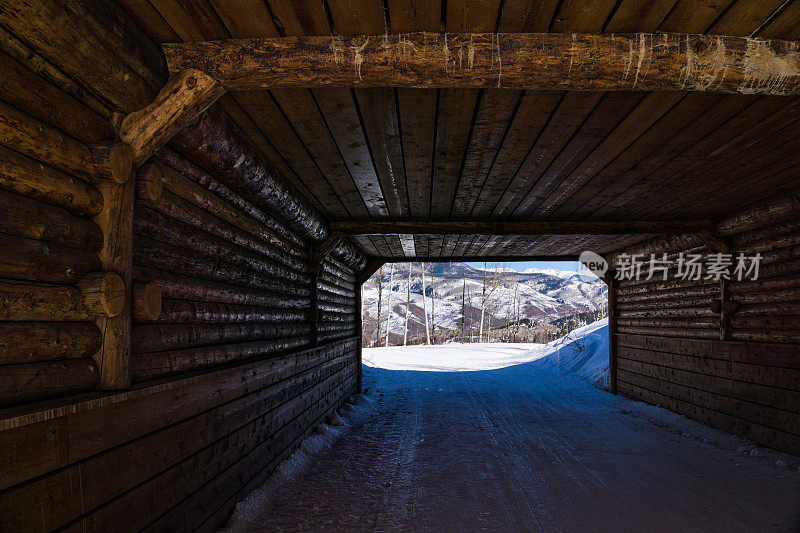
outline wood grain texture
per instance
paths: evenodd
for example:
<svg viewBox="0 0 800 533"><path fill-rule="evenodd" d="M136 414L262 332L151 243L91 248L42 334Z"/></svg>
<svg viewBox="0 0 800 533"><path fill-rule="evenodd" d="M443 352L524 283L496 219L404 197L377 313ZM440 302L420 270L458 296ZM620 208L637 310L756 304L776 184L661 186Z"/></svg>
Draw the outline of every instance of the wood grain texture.
<svg viewBox="0 0 800 533"><path fill-rule="evenodd" d="M379 36L267 38L163 45L171 72L197 67L231 90L278 87L391 87L477 88L498 87L523 89L708 91L730 93L787 95L800 93L800 61L793 43L786 41L683 34L632 34L598 35L570 33L534 34L404 34Z"/></svg>

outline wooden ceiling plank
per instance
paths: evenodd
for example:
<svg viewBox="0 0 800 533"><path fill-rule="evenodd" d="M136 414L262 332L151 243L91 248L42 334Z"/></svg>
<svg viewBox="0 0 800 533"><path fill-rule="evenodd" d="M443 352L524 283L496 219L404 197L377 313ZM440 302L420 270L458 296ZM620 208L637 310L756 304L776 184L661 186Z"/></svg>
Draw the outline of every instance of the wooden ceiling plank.
<svg viewBox="0 0 800 533"><path fill-rule="evenodd" d="M231 118L247 137L262 153L270 164L284 177L323 214L330 216L330 206L323 206L317 197L307 188L305 184L294 172L281 155L271 144L260 129L238 103L227 93L219 100L217 105Z"/></svg>
<svg viewBox="0 0 800 533"><path fill-rule="evenodd" d="M316 99L334 142L335 142L360 195L367 207L367 211L374 217L387 217L389 213L380 182L378 178L361 124L351 90L340 88L326 88L313 91Z"/></svg>
<svg viewBox="0 0 800 533"><path fill-rule="evenodd" d="M483 0L479 2L472 0L448 0L446 3L446 31L451 32L458 32L462 31L475 33L484 32L492 32L496 31L499 10L501 2L500 0Z"/></svg>
<svg viewBox="0 0 800 533"><path fill-rule="evenodd" d="M575 191L592 178L651 128L653 124L666 114L686 96L681 93L672 93L666 94L650 93L583 161L570 175L566 176L556 188L525 212L515 212L515 215L533 217L550 216L554 210L571 196Z"/></svg>
<svg viewBox="0 0 800 533"><path fill-rule="evenodd" d="M416 31L426 31L439 32L445 30L441 10L442 4L441 0L388 0L389 19L390 31L396 33L402 33Z"/></svg>
<svg viewBox="0 0 800 533"><path fill-rule="evenodd" d="M761 27L764 22L784 4L786 0L736 0L727 11L708 28L707 33L717 35L749 36Z"/></svg>
<svg viewBox="0 0 800 533"><path fill-rule="evenodd" d="M390 88L373 88L356 91L356 99L361 112L367 139L370 145L374 163L381 185L389 214L392 218L409 215L408 194L403 157L395 91Z"/></svg>
<svg viewBox="0 0 800 533"><path fill-rule="evenodd" d="M518 125L509 138L515 114L523 99L523 92L499 89L484 89L480 94L478 107L464 161L450 209L450 215L454 217L462 217L471 213L479 199L501 146L511 146L513 142L519 143L521 137ZM528 124L527 136L531 135L532 126ZM526 105L526 110L531 107Z"/></svg>
<svg viewBox="0 0 800 533"><path fill-rule="evenodd" d="M342 157L327 128L326 123L316 103L311 91L304 90L298 91L281 89L271 91L274 98L293 126L297 134L309 153L313 155L322 173L330 182L332 187L338 194L347 211L354 217L364 217L368 212L366 206L343 162Z"/></svg>
<svg viewBox="0 0 800 533"><path fill-rule="evenodd" d="M603 208L614 198L637 197L640 192L654 186L654 172L688 150L696 143L711 134L733 116L755 102L754 97L720 97L716 95L691 94L679 106L686 109L685 114L679 115L677 111L669 114L663 119L669 123L680 117L680 123L666 126L667 132L662 132L663 127L654 128L650 138L659 137L662 142L651 140L649 152L645 155L634 149L628 150L613 162L594 179L581 189L570 202L572 209L557 210L555 215L568 215L572 217L599 217ZM693 119L689 107L700 106L700 113Z"/></svg>
<svg viewBox="0 0 800 533"><path fill-rule="evenodd" d="M542 33L547 32L559 4L559 0L517 0L503 3L498 32L531 32Z"/></svg>
<svg viewBox="0 0 800 533"><path fill-rule="evenodd" d="M430 216L434 218L443 218L449 216L469 140L471 126L477 105L479 90L463 90L445 89L440 92L436 133L436 147L434 155L434 167L432 186Z"/></svg>
<svg viewBox="0 0 800 533"><path fill-rule="evenodd" d="M371 238L368 236L357 236L353 238L362 248L368 256L378 256L379 252L373 243Z"/></svg>
<svg viewBox="0 0 800 533"><path fill-rule="evenodd" d="M601 32L606 22L613 11L617 0L563 0L549 30L551 32L574 32L597 33Z"/></svg>
<svg viewBox="0 0 800 533"><path fill-rule="evenodd" d="M659 27L657 31L666 32L704 33L714 21L720 17L734 0L679 0L672 10Z"/></svg>
<svg viewBox="0 0 800 533"><path fill-rule="evenodd" d="M526 167L524 171L534 179L534 185L515 207L511 214L516 217L526 217L535 212L535 208L544 203L548 196L561 187L567 185L566 180L597 151L597 147L617 131L617 127L641 104L646 95L642 93L606 93L585 121L559 153L556 158L546 162L540 167L530 170Z"/></svg>
<svg viewBox="0 0 800 533"><path fill-rule="evenodd" d="M706 172L716 169L731 170L736 166L726 166L726 161L730 165L735 165L738 158L747 153L748 149L768 138L774 133L794 122L800 117L800 100L762 99L755 105L750 107L727 122L724 128L717 131L708 141L711 145L700 143L706 150L700 151L700 145L694 159L684 166L677 168L675 174L665 174L668 178L666 185L674 187L678 192L683 190L701 177L705 180ZM774 113L776 106L779 112Z"/></svg>
<svg viewBox="0 0 800 533"><path fill-rule="evenodd" d="M800 24L797 23L800 19L800 2L792 1L786 4L780 12L757 32L756 36L767 39L775 39L796 40L800 39Z"/></svg>
<svg viewBox="0 0 800 533"><path fill-rule="evenodd" d="M454 249L453 254L455 256L465 256L472 242L476 236L474 235L461 235Z"/></svg>
<svg viewBox="0 0 800 533"><path fill-rule="evenodd" d="M301 191L313 190L317 202L326 206L326 211L333 214L347 212L340 199L325 176L321 174L313 159L291 125L287 120L269 92L263 91L239 91L230 94L257 125L260 130L302 183ZM209 0L230 36L238 38L259 37L263 36L276 37L280 34L273 21L271 11L265 2L259 0Z"/></svg>
<svg viewBox="0 0 800 533"><path fill-rule="evenodd" d="M296 134L291 124L286 119L268 91L238 91L230 94L245 110L250 117L257 125L272 145L278 151L304 184L306 189L315 191L315 196L333 211L344 211L344 206L326 176L322 174L300 138Z"/></svg>
<svg viewBox="0 0 800 533"><path fill-rule="evenodd" d="M152 5L182 40L188 42L208 40L227 39L230 35L214 10L206 0L199 0L195 2L182 2L178 0L149 0Z"/></svg>
<svg viewBox="0 0 800 533"><path fill-rule="evenodd" d="M324 0L266 0L273 15L273 21L283 35L327 35L331 34L330 24L324 6Z"/></svg>
<svg viewBox="0 0 800 533"><path fill-rule="evenodd" d="M493 178L497 183L496 191L502 191L497 202L493 207L492 216L500 218L510 215L544 170L570 140L602 98L603 93L570 91L566 93L551 116L539 118L550 119L544 122L544 128L537 137L532 136L534 143L529 149L523 160L518 162L504 155L503 159L498 158L498 163L506 176L511 169L510 178L501 179ZM492 168L492 174L496 173Z"/></svg>
<svg viewBox="0 0 800 533"><path fill-rule="evenodd" d="M678 0L622 0L604 28L604 33L619 33L652 32L656 30L667 16L675 5Z"/></svg>
<svg viewBox="0 0 800 533"><path fill-rule="evenodd" d="M399 89L397 91L405 169L409 201L409 213L412 218L430 218L431 177L431 169L435 139L435 123L437 99L437 91L432 89L417 90L409 89Z"/></svg>

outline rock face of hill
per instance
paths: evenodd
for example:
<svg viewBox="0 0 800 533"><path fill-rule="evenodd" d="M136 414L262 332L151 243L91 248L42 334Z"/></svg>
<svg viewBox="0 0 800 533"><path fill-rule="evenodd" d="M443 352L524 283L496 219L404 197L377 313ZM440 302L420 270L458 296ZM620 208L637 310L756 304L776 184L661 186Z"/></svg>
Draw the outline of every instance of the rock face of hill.
<svg viewBox="0 0 800 533"><path fill-rule="evenodd" d="M426 264L426 280L425 301L430 321L435 322L436 331L452 335L463 330L479 330L484 284L487 288L485 325L490 321L494 329L518 322L531 326L547 324L562 317L595 311L607 305L607 287L599 278L588 282L580 278L577 273L546 269L529 269L519 272L509 268L477 269L463 263ZM363 285L365 337L374 338L376 325L379 279L382 284L381 309L382 330L385 334L387 308L391 292L390 342L403 335L409 286L408 276L409 264L397 264L391 284L389 266L383 267L382 278L379 271ZM423 293L419 262L411 265L409 325L409 338L416 338L424 334Z"/></svg>

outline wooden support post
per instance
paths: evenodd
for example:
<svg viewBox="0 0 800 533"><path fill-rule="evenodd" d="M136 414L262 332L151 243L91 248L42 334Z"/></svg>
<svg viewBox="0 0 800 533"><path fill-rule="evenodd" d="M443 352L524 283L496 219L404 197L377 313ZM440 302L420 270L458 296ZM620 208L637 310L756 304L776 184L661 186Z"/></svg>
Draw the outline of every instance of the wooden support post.
<svg viewBox="0 0 800 533"><path fill-rule="evenodd" d="M408 33L373 36L300 36L166 44L162 46L170 71L174 73L191 67L202 70L231 90L289 87L323 87L503 88L524 89L616 91L702 91L726 93L785 95L800 94L800 65L795 42L712 35L680 34L480 33Z"/></svg>
<svg viewBox="0 0 800 533"><path fill-rule="evenodd" d="M312 259L309 268L309 272L311 276L310 299L310 309L309 313L310 331L310 338L311 346L318 346L319 338L319 325L320 311L318 307L318 289L319 287L318 280L321 267L320 263L313 259L318 253L313 246L309 254Z"/></svg>
<svg viewBox="0 0 800 533"><path fill-rule="evenodd" d="M609 392L616 395L618 391L617 380L617 348L616 329L617 312L616 308L617 292L619 281L617 280L613 271L608 271L605 276L605 280L608 286L608 319L609 353Z"/></svg>
<svg viewBox="0 0 800 533"><path fill-rule="evenodd" d="M101 317L97 319L97 324L103 335L102 345L95 358L100 375L100 389L109 390L128 388L130 384L129 362L130 356L131 304L133 240L133 214L135 194L135 179L131 171L125 184L107 180L97 183L104 200L103 209L93 218L103 232L104 244L99 256L104 271L115 273L121 278L125 296L119 313L114 316Z"/></svg>
<svg viewBox="0 0 800 533"><path fill-rule="evenodd" d="M357 363L357 375L356 392L360 395L363 391L363 335L362 328L363 330L362 301L362 291L361 284L357 284L355 288L355 305L356 319L355 326L357 337L356 341Z"/></svg>
<svg viewBox="0 0 800 533"><path fill-rule="evenodd" d="M119 121L118 133L120 138L131 146L135 166L140 165L169 141L171 137L209 107L224 94L225 90L218 82L201 72L194 69L188 69L172 76L158 94L152 103L142 109L127 115Z"/></svg>
<svg viewBox="0 0 800 533"><path fill-rule="evenodd" d="M317 246L313 248L310 256L312 261L319 264L323 261L330 251L334 249L341 241L344 237L343 233L333 231L328 238Z"/></svg>

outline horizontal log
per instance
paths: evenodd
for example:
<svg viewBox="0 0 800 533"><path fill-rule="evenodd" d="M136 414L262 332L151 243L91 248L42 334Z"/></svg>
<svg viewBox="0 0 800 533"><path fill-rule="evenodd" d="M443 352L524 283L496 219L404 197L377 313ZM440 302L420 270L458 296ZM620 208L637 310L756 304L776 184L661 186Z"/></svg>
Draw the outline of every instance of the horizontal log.
<svg viewBox="0 0 800 533"><path fill-rule="evenodd" d="M74 359L70 360L42 362L19 365L5 365L0 373L0 406L8 406L46 399L57 396L96 389L98 384L98 373L96 365L92 359Z"/></svg>
<svg viewBox="0 0 800 533"><path fill-rule="evenodd" d="M529 221L525 222L507 221L469 221L447 222L399 221L349 221L331 222L331 230L348 235L446 235L460 234L497 235L552 235L565 234L588 235L637 234L679 234L694 233L712 228L711 222L706 220L694 221L689 220L669 221Z"/></svg>
<svg viewBox="0 0 800 533"><path fill-rule="evenodd" d="M0 280L0 321L91 321L101 316L115 316L121 312L124 296L124 285L120 277L113 273L92 273L79 281L77 286L49 285L11 280Z"/></svg>
<svg viewBox="0 0 800 533"><path fill-rule="evenodd" d="M321 300L318 299L317 304L317 308L321 311L329 311L333 312L346 313L352 315L355 313L355 307L352 305L345 305L338 303Z"/></svg>
<svg viewBox="0 0 800 533"><path fill-rule="evenodd" d="M91 184L0 145L0 187L24 195L29 196L43 202L59 206L76 215L88 217L96 215L102 209L103 199L98 189Z"/></svg>
<svg viewBox="0 0 800 533"><path fill-rule="evenodd" d="M681 298L674 297L668 300L648 300L632 302L618 302L615 307L618 311L623 312L651 310L675 308L696 307L704 307L710 305L714 298L713 295L705 296Z"/></svg>
<svg viewBox="0 0 800 533"><path fill-rule="evenodd" d="M75 216L62 208L44 203L29 197L0 189L0 212L6 213L10 216L0 217L0 232L62 245L73 248L97 252L102 248L103 236L99 227L93 221Z"/></svg>
<svg viewBox="0 0 800 533"><path fill-rule="evenodd" d="M0 11L6 29L29 44L67 75L120 110L129 112L141 108L151 101L166 79L166 74L162 59L155 44L117 3L91 1L65 4L43 0L11 0L5 3Z"/></svg>
<svg viewBox="0 0 800 533"><path fill-rule="evenodd" d="M353 268L336 259L329 254L321 264L321 267L323 271L327 272L347 281L353 283L355 282L355 273Z"/></svg>
<svg viewBox="0 0 800 533"><path fill-rule="evenodd" d="M361 270L366 267L367 262L366 257L361 248L348 239L342 239L331 251L332 256L342 261L350 267L357 271Z"/></svg>
<svg viewBox="0 0 800 533"><path fill-rule="evenodd" d="M355 317L354 313L350 313L343 310L336 311L321 311L319 314L319 322L345 322L350 323L355 322Z"/></svg>
<svg viewBox="0 0 800 533"><path fill-rule="evenodd" d="M737 316L762 316L791 315L800 316L800 301L783 301L781 302L756 303L740 305L736 312Z"/></svg>
<svg viewBox="0 0 800 533"><path fill-rule="evenodd" d="M340 304L344 305L355 306L356 302L355 293L348 296L344 296L336 294L320 289L318 291L318 301L323 302L328 302Z"/></svg>
<svg viewBox="0 0 800 533"><path fill-rule="evenodd" d="M162 307L162 294L159 287L156 283L151 282L147 283L133 283L133 298L132 307L134 320L149 321L154 321L158 319L161 313Z"/></svg>
<svg viewBox="0 0 800 533"><path fill-rule="evenodd" d="M789 330L795 332L800 331L800 315L796 316L737 316L735 315L730 318L732 329L740 328L746 330L761 330L765 331L774 330Z"/></svg>
<svg viewBox="0 0 800 533"><path fill-rule="evenodd" d="M107 119L85 106L63 90L34 73L28 65L23 64L4 53L0 53L0 79L4 80L0 87L0 99L33 116L40 121L60 129L82 142L90 144L114 137L114 130Z"/></svg>
<svg viewBox="0 0 800 533"><path fill-rule="evenodd" d="M152 102L138 110L125 116L120 123L118 134L121 140L129 144L133 151L134 162L138 166L169 141L175 133L214 103L225 91L217 82L203 73L191 68L172 76L161 89Z"/></svg>
<svg viewBox="0 0 800 533"><path fill-rule="evenodd" d="M210 257L225 257L228 262L272 277L289 281L294 283L307 284L311 283L311 277L306 273L281 264L269 255L256 252L251 249L232 243L199 229L165 217L159 213L140 206L135 212L134 221L134 228L137 234L149 237L168 244L181 247Z"/></svg>
<svg viewBox="0 0 800 533"><path fill-rule="evenodd" d="M97 352L102 343L102 336L98 327L92 322L0 322L0 364L29 363L39 361L90 357Z"/></svg>
<svg viewBox="0 0 800 533"><path fill-rule="evenodd" d="M182 152L191 155L191 159L204 168L213 172L223 181L264 209L279 216L282 221L308 238L319 243L328 236L329 230L326 223L311 205L307 204L288 182L276 172L250 140L243 136L229 118L220 111L212 108L175 136L170 144Z"/></svg>
<svg viewBox="0 0 800 533"><path fill-rule="evenodd" d="M338 340L350 337L356 334L356 328L352 328L350 329L341 331L319 332L318 335L318 340L321 342L327 342L335 340Z"/></svg>
<svg viewBox="0 0 800 533"><path fill-rule="evenodd" d="M780 196L741 211L720 221L716 226L716 231L723 236L731 236L758 229L779 222L796 218L800 216L800 195L783 193Z"/></svg>
<svg viewBox="0 0 800 533"><path fill-rule="evenodd" d="M101 144L89 146L80 142L18 110L0 101L0 134L7 148L80 178L109 179L123 184L129 179L132 168L132 152L124 143Z"/></svg>
<svg viewBox="0 0 800 533"><path fill-rule="evenodd" d="M731 333L731 339L739 341L771 343L786 343L791 345L794 350L798 349L796 345L800 344L800 334L794 331L778 330L768 330L760 327L757 329L742 329L744 328L733 329Z"/></svg>
<svg viewBox="0 0 800 533"><path fill-rule="evenodd" d="M149 229L156 233L165 233L174 232L176 227L180 226L185 234L208 234L224 240L285 264L293 269L300 270L307 269L307 265L298 258L285 252L282 248L268 244L246 232L221 220L203 209L173 194L165 189L158 201L148 202L141 202L137 207L137 214L135 221L143 231L146 222ZM147 209L149 213L141 213ZM187 239L183 237L178 240Z"/></svg>
<svg viewBox="0 0 800 533"><path fill-rule="evenodd" d="M220 81L229 90L288 87L321 87L495 88L610 91L631 90L706 91L729 93L786 95L800 94L800 60L795 56L794 42L735 37L677 34L653 34L493 33L412 33L374 36L308 36L168 44L162 45L171 73L194 67Z"/></svg>
<svg viewBox="0 0 800 533"><path fill-rule="evenodd" d="M715 318L716 314L708 307L686 307L666 308L662 307L640 310L626 310L620 309L618 305L617 308L620 312L618 317L635 318L689 318L696 317Z"/></svg>
<svg viewBox="0 0 800 533"><path fill-rule="evenodd" d="M618 333L651 336L675 337L689 339L714 339L719 337L719 328L713 329L679 328L665 328L661 327L655 328L638 327L630 326L623 326L619 325L617 329Z"/></svg>
<svg viewBox="0 0 800 533"><path fill-rule="evenodd" d="M137 236L134 248L134 262L136 266L206 279L215 282L220 282L237 285L243 285L259 289L298 296L306 296L310 294L310 287L305 285L299 285L261 275L257 273L222 260L216 260L210 257L200 257L188 250L144 237Z"/></svg>
<svg viewBox="0 0 800 533"><path fill-rule="evenodd" d="M629 318L616 318L618 326L629 326L650 327L659 328L663 327L668 328L693 328L706 329L719 328L719 318L694 318L689 320L669 319Z"/></svg>
<svg viewBox="0 0 800 533"><path fill-rule="evenodd" d="M689 298L696 298L700 301L706 301L713 297L718 297L720 292L719 283L709 285L691 286L674 289L669 289L660 291L656 290L634 293L618 294L617 300L620 304L624 303L627 304L649 302L674 301Z"/></svg>
<svg viewBox="0 0 800 533"><path fill-rule="evenodd" d="M180 350L168 351L138 355L132 359L132 372L134 380L139 381L162 376L235 361L239 361L273 354L308 344L308 339L304 337L294 337L292 338L227 344Z"/></svg>
<svg viewBox="0 0 800 533"><path fill-rule="evenodd" d="M303 255L301 249L263 225L247 216L242 216L242 212L233 205L181 175L170 167L165 167L164 184L167 189L177 197L186 201L178 205L186 205L186 202L223 221L234 228L236 232L241 234L239 241L256 242L258 246L249 245L255 249L264 250L296 268L301 269Z"/></svg>
<svg viewBox="0 0 800 533"><path fill-rule="evenodd" d="M731 300L739 304L765 303L772 302L790 302L800 300L800 286L795 286L791 287L782 287L776 290L771 290L748 292L740 292L731 295Z"/></svg>
<svg viewBox="0 0 800 533"><path fill-rule="evenodd" d="M213 302L232 304L240 304L289 309L303 309L309 306L309 298L298 295L289 295L254 289L237 285L230 285L161 271L138 268L134 268L134 274L135 278L153 283L158 286L164 298Z"/></svg>
<svg viewBox="0 0 800 533"><path fill-rule="evenodd" d="M303 322L307 320L307 315L304 311L284 310L252 306L166 299L162 299L161 313L158 319L159 323L230 323L239 322L262 323L267 322L280 323Z"/></svg>
<svg viewBox="0 0 800 533"><path fill-rule="evenodd" d="M49 244L36 240L6 235L0 241L0 277L43 282L70 284L75 283L89 272L102 270L100 261L95 253L77 250L53 244Z"/></svg>
<svg viewBox="0 0 800 533"><path fill-rule="evenodd" d="M267 215L265 212L221 182L187 160L179 154L167 148L164 148L154 155L153 160L161 162L171 167L183 176L189 179L201 187L223 199L262 224L265 231L269 231L283 240L295 246L300 255L305 256L305 243L297 234L271 216Z"/></svg>
<svg viewBox="0 0 800 533"><path fill-rule="evenodd" d="M133 326L132 339L132 350L134 355L143 353L164 351L188 348L205 345L226 344L262 340L295 337L307 337L310 332L310 325L301 323L275 324L238 324L185 324L155 325L137 324Z"/></svg>
<svg viewBox="0 0 800 533"><path fill-rule="evenodd" d="M137 170L136 186L137 198L148 201L157 201L161 196L163 188L164 178L164 167L156 162L140 166Z"/></svg>

